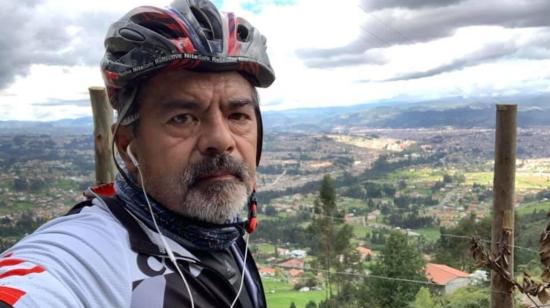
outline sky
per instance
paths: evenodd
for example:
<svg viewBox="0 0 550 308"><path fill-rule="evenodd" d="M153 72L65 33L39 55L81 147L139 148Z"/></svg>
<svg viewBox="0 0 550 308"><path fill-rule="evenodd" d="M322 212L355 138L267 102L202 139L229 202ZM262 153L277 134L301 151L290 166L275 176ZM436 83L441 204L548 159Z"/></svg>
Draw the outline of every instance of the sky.
<svg viewBox="0 0 550 308"><path fill-rule="evenodd" d="M214 0L220 11L232 11L245 18L267 37L268 53L277 78L269 89L259 89L263 110L271 110L348 105L394 101L427 101L453 97L458 100L469 101L515 95L546 95L550 91L550 1L546 0L234 0ZM90 115L88 87L103 84L99 69L99 62L103 54L103 40L108 26L137 5L168 6L172 0L0 0L2 4L0 35L0 120L32 120L45 121L86 116Z"/></svg>

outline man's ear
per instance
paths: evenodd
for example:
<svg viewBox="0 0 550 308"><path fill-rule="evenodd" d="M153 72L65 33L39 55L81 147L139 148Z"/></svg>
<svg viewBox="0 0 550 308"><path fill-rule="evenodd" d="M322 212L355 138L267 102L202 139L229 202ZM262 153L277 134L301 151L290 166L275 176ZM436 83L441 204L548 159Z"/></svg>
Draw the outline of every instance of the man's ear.
<svg viewBox="0 0 550 308"><path fill-rule="evenodd" d="M113 137L115 141L115 145L120 156L123 160L126 167L131 173L137 171L136 166L132 162L127 152L127 149L129 145L135 138L131 128L128 126L119 126L115 133L116 125L117 124L113 124L111 128L113 133Z"/></svg>

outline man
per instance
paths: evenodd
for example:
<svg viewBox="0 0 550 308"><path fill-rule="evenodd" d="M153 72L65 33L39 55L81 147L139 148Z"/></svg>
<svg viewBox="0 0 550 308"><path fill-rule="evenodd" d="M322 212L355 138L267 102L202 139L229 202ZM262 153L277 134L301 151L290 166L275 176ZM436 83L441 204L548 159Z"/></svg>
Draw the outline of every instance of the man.
<svg viewBox="0 0 550 308"><path fill-rule="evenodd" d="M262 129L256 87L268 87L275 79L265 51L265 38L246 21L231 14L221 14L208 0L176 0L169 8L141 7L132 10L110 28L105 41L106 52L101 65L110 101L118 113L117 123L113 127L115 143L124 165L112 186L98 187L88 192L96 198L77 205L66 216L54 219L4 253L0 259L0 307L266 307L263 289L254 261L248 254L247 243L243 238L244 229L251 233L255 226L255 169L261 155ZM248 219L245 223L239 216L246 204Z"/></svg>

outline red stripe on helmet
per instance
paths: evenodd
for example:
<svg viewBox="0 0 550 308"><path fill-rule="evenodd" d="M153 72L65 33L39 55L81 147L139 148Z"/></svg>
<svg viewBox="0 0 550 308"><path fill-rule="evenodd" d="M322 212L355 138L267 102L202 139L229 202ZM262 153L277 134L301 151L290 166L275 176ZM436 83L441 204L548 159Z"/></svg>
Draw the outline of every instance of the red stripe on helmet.
<svg viewBox="0 0 550 308"><path fill-rule="evenodd" d="M182 49L180 49L177 45L177 47L180 52L187 53L192 53L196 50L195 49L192 42L189 38L189 32L187 28L183 22L177 14L169 10L164 10L164 13L168 15L178 26L178 30L182 32L183 36L182 34L181 40L183 44L182 45Z"/></svg>
<svg viewBox="0 0 550 308"><path fill-rule="evenodd" d="M117 73L111 71L105 70L104 71L104 79L107 84L112 86L116 85L116 82L120 75Z"/></svg>
<svg viewBox="0 0 550 308"><path fill-rule="evenodd" d="M227 14L228 26L228 56L234 56L239 55L240 51L240 44L238 44L236 36L236 31L237 27L235 15L233 13L229 13Z"/></svg>

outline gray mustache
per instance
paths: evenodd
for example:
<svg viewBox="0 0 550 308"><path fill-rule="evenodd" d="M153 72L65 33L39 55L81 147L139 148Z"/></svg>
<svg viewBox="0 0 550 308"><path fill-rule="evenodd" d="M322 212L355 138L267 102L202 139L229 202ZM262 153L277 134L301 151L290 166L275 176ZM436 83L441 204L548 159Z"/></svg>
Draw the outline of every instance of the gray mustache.
<svg viewBox="0 0 550 308"><path fill-rule="evenodd" d="M248 179L249 175L247 166L243 163L238 161L229 155L227 153L213 157L208 157L197 163L192 164L188 166L184 176L187 180L189 188L196 185L199 180L199 178L211 176L220 172L231 174L239 180L243 182Z"/></svg>

